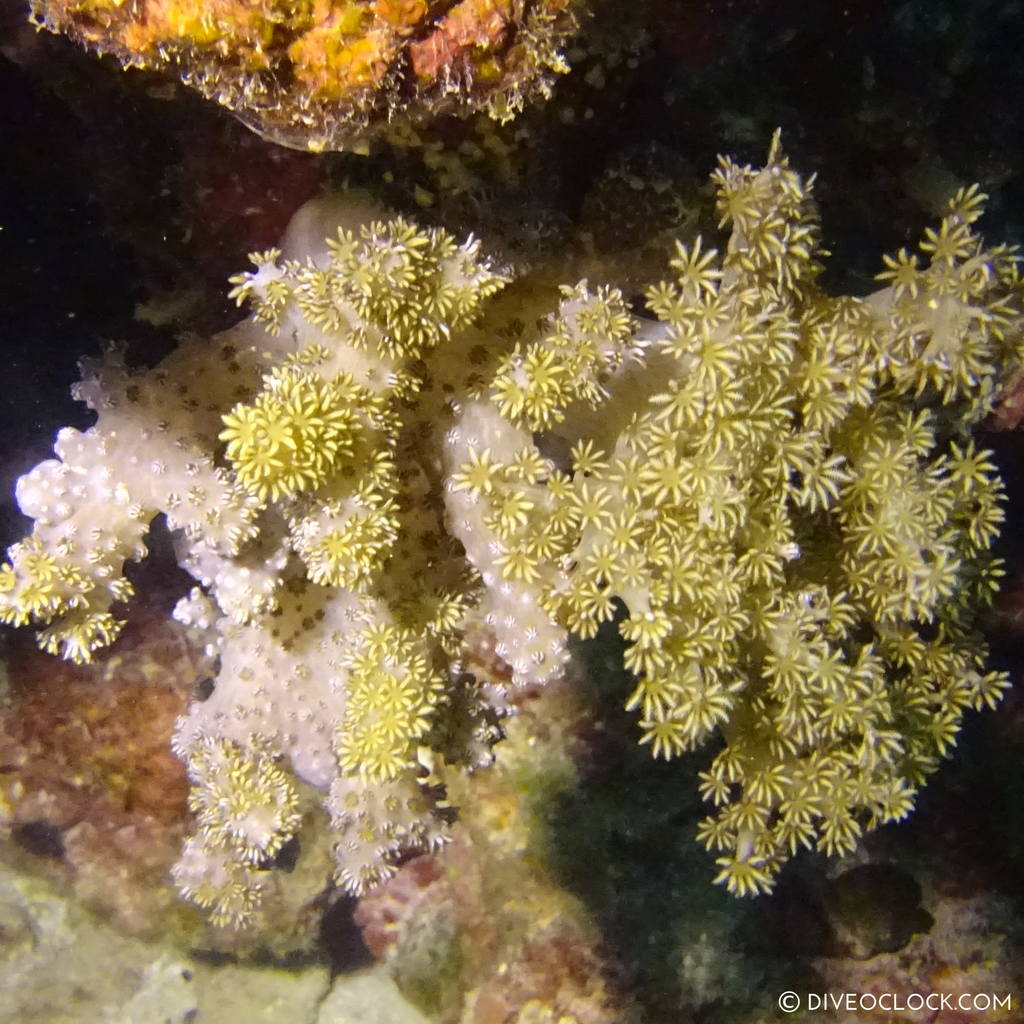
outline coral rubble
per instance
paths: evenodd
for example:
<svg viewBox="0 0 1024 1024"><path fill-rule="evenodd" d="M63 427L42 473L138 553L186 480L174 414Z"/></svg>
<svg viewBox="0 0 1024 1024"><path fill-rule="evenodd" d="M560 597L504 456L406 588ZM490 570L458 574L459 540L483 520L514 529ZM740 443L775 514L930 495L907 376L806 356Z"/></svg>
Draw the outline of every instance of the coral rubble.
<svg viewBox="0 0 1024 1024"><path fill-rule="evenodd" d="M190 339L152 370L132 371L118 350L85 365L76 393L99 417L90 431L61 430L52 459L20 479L17 499L36 526L0 570L0 618L12 624L40 623L43 648L82 661L117 635L116 605L132 596L123 563L144 557L147 524L160 513L177 534L179 561L199 584L175 609L220 661L212 692L178 721L173 746L187 764L198 826L174 872L179 887L225 924L253 920L266 891L266 870L304 820L302 785L320 792L336 833L338 882L360 894L390 875L401 850L439 848L452 816L442 783L452 766L485 763L514 686L547 684L563 672L570 633L587 639L612 620L624 638L642 744L663 759L723 739L699 786L713 808L698 835L719 856L717 880L739 895L769 889L780 866L802 846L843 854L866 831L909 814L918 788L953 747L965 710L995 705L1008 680L985 669L986 646L974 626L1001 573L990 551L1001 518L999 478L970 435L1022 362L1021 283L1012 251L986 247L974 230L984 197L964 188L919 251L886 257L881 290L864 299L825 295L813 185L790 168L776 137L762 170L723 160L713 176L726 246L679 245L669 280L647 291L649 318L637 318L616 288L512 282L471 240L381 217L359 200L304 208L278 250L253 255L254 269L235 278L234 297L253 308L249 319L210 340ZM474 679L465 669L490 650L505 667Z"/></svg>

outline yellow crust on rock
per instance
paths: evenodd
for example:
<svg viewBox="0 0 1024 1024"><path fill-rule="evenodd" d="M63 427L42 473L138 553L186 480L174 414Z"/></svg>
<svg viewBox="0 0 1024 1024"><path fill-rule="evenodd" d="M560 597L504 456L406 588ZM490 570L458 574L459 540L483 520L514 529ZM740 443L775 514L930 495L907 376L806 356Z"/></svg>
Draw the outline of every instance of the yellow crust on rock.
<svg viewBox="0 0 1024 1024"><path fill-rule="evenodd" d="M573 36L584 0L458 0L301 0L137 0L31 0L32 19L40 26L67 35L94 51L115 55L127 66L170 69L206 96L229 108L258 133L282 144L316 151L359 148L380 129L401 121L417 122L440 112L467 114L482 110L504 121L528 100L547 91L554 75L567 70L559 48Z"/></svg>

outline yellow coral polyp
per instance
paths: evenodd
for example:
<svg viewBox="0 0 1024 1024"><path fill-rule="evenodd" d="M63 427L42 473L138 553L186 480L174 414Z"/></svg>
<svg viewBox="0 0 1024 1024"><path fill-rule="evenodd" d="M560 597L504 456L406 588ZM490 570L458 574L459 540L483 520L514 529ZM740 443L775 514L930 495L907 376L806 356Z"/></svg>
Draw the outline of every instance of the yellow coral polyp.
<svg viewBox="0 0 1024 1024"><path fill-rule="evenodd" d="M225 740L206 739L191 755L189 765L190 774L196 784L191 792L189 805L197 820L203 841L213 847L226 847L245 863L257 864L273 856L296 830L301 820L298 794L289 777L275 762L272 756L258 744L250 752L244 752L235 744Z"/></svg>
<svg viewBox="0 0 1024 1024"><path fill-rule="evenodd" d="M43 549L38 537L31 537L9 549L11 561L0 566L0 621L17 627L33 620L46 621L59 612L62 607L74 602L77 586L81 584L81 574L59 560L58 556Z"/></svg>
<svg viewBox="0 0 1024 1024"><path fill-rule="evenodd" d="M452 477L452 488L456 491L467 491L474 496L478 496L491 493L494 489L497 470L492 460L490 451L485 449L481 452L475 451L471 452L469 461Z"/></svg>
<svg viewBox="0 0 1024 1024"><path fill-rule="evenodd" d="M57 655L76 664L83 664L91 661L94 653L112 643L120 633L123 624L106 612L91 613L76 611L65 617L59 622L39 632L38 639L40 647L49 653Z"/></svg>
<svg viewBox="0 0 1024 1024"><path fill-rule="evenodd" d="M312 540L300 540L298 550L306 564L310 579L321 585L355 588L371 580L375 573L379 571L398 535L398 523L395 504L391 501L368 502L364 500L350 510L336 513L329 508L325 517L327 525L321 528Z"/></svg>
<svg viewBox="0 0 1024 1024"><path fill-rule="evenodd" d="M364 633L359 649L349 660L350 677L348 703L338 745L339 761L344 772L381 780L392 780L412 762L417 741L424 736L430 724L432 712L442 693L441 680L410 633L394 627L376 626Z"/></svg>
<svg viewBox="0 0 1024 1024"><path fill-rule="evenodd" d="M240 483L261 501L273 501L305 491L314 490L325 483L342 462L352 456L361 428L350 400L352 380L346 374L329 383L316 374L287 367L277 369L266 378L264 389L251 405L240 404L223 417L225 428L218 437L226 443L225 456L231 462Z"/></svg>

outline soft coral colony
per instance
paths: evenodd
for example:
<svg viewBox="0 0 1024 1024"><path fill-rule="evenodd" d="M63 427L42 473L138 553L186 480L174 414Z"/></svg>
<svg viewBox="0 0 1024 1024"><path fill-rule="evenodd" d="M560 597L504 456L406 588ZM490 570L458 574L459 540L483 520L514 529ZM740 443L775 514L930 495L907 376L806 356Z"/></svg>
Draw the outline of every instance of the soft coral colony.
<svg viewBox="0 0 1024 1024"><path fill-rule="evenodd" d="M117 349L85 365L76 395L98 413L93 429L60 431L55 455L18 481L18 501L36 525L0 573L0 614L8 624L41 623L42 646L81 661L118 635L112 607L131 596L123 563L144 556L147 524L161 513L178 536L179 560L199 583L175 614L208 637L220 660L213 692L178 722L174 746L189 768L197 827L174 873L180 889L225 922L243 922L259 907L265 864L301 826L300 786L318 790L334 824L339 882L356 893L386 877L399 850L442 844L450 814L437 783L439 766L485 762L508 698L496 679L476 683L460 670L470 638L486 635L508 667L508 685L543 684L563 671L569 634L586 638L613 619L625 640L641 743L664 759L707 744L717 750L698 784L711 809L698 836L718 856L718 880L740 895L768 889L782 864L803 846L841 855L867 830L907 815L921 784L953 746L965 710L995 705L1008 679L985 669L986 647L974 624L1001 574L990 550L1001 519L999 478L970 435L1023 355L1020 277L1011 251L986 247L973 230L984 197L962 189L918 250L885 259L884 288L865 299L825 295L812 184L790 168L775 139L763 170L723 160L713 177L728 241L721 253L700 242L677 248L670 279L648 290L649 320L636 317L613 287L563 286L556 312L536 316L543 291L512 282L468 242L400 220L361 219L312 246L333 224L323 205L306 208L281 252L255 254L253 271L235 278L235 294L253 315L213 340L188 340L153 370L129 371Z"/></svg>

